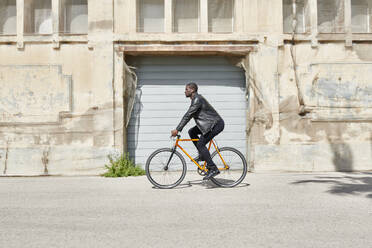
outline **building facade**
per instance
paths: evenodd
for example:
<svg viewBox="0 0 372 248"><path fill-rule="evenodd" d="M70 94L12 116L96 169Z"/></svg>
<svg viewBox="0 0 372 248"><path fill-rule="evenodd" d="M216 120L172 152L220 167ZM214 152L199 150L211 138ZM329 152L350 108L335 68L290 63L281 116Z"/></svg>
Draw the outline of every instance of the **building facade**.
<svg viewBox="0 0 372 248"><path fill-rule="evenodd" d="M103 172L108 155L126 152L139 164L143 165L148 155L157 148L171 145L169 134L187 109L190 101L183 96L184 86L188 81L197 81L200 93L206 96L226 121L226 129L217 139L219 146L234 146L244 153L252 171L349 171L372 170L372 16L372 0L96 0L0 0L0 175L95 175ZM186 127L182 135L188 135Z"/></svg>

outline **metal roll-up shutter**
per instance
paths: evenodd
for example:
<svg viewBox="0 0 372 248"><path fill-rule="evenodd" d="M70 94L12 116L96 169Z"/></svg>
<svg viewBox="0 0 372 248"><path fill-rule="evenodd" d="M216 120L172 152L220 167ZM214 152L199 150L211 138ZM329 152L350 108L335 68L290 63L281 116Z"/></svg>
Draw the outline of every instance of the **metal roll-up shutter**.
<svg viewBox="0 0 372 248"><path fill-rule="evenodd" d="M138 86L136 92L136 99L128 129L128 150L130 155L136 163L144 166L147 158L156 148L171 147L170 133L178 124L190 105L190 99L185 97L184 93L185 85L192 80L199 85L199 93L205 97L223 118L225 122L225 130L215 138L219 146L231 146L236 148L246 155L246 117L247 101L245 91L245 76L243 70L231 64L227 58L218 56L209 57L181 56L161 56L157 57L129 57L126 62L131 66L136 67L135 71L138 77ZM193 156L198 153L191 142L184 142L180 144ZM182 131L182 138L189 138L187 130L196 125L192 119ZM189 164L190 168L196 167Z"/></svg>

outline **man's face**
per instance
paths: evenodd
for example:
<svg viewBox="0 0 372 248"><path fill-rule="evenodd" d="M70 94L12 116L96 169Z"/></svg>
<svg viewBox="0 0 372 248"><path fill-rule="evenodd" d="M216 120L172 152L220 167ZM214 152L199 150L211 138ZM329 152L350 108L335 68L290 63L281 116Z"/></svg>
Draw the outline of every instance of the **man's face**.
<svg viewBox="0 0 372 248"><path fill-rule="evenodd" d="M195 91L191 88L192 87L186 86L185 91L185 96L187 97L191 97L193 92Z"/></svg>

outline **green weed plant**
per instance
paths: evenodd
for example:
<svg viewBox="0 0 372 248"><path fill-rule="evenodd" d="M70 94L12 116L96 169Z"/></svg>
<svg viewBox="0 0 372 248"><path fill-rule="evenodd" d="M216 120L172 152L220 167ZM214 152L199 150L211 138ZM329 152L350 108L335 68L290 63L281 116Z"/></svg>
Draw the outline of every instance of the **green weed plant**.
<svg viewBox="0 0 372 248"><path fill-rule="evenodd" d="M104 177L120 177L137 176L141 176L146 174L144 169L137 165L129 158L129 154L126 154L118 156L110 155L108 156L109 160L109 165L105 165L106 170L108 171L103 174Z"/></svg>

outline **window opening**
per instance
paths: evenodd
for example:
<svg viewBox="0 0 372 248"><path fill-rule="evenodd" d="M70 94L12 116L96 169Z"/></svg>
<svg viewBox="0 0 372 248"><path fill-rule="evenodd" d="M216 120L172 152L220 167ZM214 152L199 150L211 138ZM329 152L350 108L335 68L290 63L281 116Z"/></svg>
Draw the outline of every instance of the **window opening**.
<svg viewBox="0 0 372 248"><path fill-rule="evenodd" d="M218 32L226 33L233 32L233 27L234 5L234 0L208 0L208 31L211 32L220 33Z"/></svg>
<svg viewBox="0 0 372 248"><path fill-rule="evenodd" d="M371 33L372 31L371 26L372 4L372 0L353 0L351 1L352 23L352 32L355 33Z"/></svg>
<svg viewBox="0 0 372 248"><path fill-rule="evenodd" d="M51 0L28 0L24 2L25 11L24 12L24 29L25 34L51 34L53 30L52 25L51 4Z"/></svg>
<svg viewBox="0 0 372 248"><path fill-rule="evenodd" d="M16 9L16 0L1 0L0 3L0 34L7 35L15 35L16 33L16 22L17 18Z"/></svg>
<svg viewBox="0 0 372 248"><path fill-rule="evenodd" d="M174 0L173 3L173 32L187 33L198 32L199 32L199 0Z"/></svg>
<svg viewBox="0 0 372 248"><path fill-rule="evenodd" d="M306 0L296 0L296 19L297 21L295 33L305 33L309 31L310 29L310 18L308 8L308 1ZM291 0L283 0L283 29L284 33L292 33L293 13L293 1Z"/></svg>
<svg viewBox="0 0 372 248"><path fill-rule="evenodd" d="M164 32L164 0L138 0L137 4L138 8L137 7L138 11L137 30L139 32Z"/></svg>
<svg viewBox="0 0 372 248"><path fill-rule="evenodd" d="M62 33L82 34L86 34L88 31L88 9L87 0L62 0L61 2L60 25L60 29Z"/></svg>
<svg viewBox="0 0 372 248"><path fill-rule="evenodd" d="M318 12L318 29L319 33L345 33L344 22L344 0L317 0Z"/></svg>

